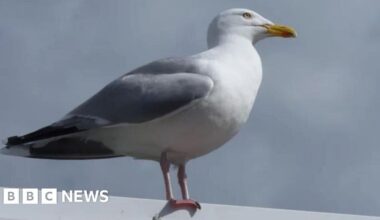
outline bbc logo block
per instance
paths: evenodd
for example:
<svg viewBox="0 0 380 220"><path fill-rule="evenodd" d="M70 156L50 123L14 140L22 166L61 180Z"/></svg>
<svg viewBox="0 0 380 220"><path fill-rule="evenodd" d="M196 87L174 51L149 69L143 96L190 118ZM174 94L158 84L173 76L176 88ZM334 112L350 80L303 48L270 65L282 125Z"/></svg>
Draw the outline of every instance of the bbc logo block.
<svg viewBox="0 0 380 220"><path fill-rule="evenodd" d="M20 200L19 199L19 189L17 188L4 188L3 191L3 203L6 204L19 204Z"/></svg>
<svg viewBox="0 0 380 220"><path fill-rule="evenodd" d="M40 191L36 188L25 188L21 189L15 188L4 188L3 191L3 204L57 204L57 189L53 188L44 188Z"/></svg>
<svg viewBox="0 0 380 220"><path fill-rule="evenodd" d="M22 189L22 204L38 204L38 189L32 188L26 188Z"/></svg>
<svg viewBox="0 0 380 220"><path fill-rule="evenodd" d="M45 188L41 189L41 204L57 204L57 189L55 188Z"/></svg>

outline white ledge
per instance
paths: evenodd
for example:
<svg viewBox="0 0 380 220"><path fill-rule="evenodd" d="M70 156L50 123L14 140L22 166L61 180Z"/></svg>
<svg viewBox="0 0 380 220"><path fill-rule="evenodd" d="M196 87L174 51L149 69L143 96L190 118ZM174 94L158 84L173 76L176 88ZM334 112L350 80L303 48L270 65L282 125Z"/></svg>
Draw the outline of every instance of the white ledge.
<svg viewBox="0 0 380 220"><path fill-rule="evenodd" d="M154 219L171 220L184 220L188 219L199 220L213 220L211 219L224 220L252 219L261 220L380 220L380 217L359 216L342 214L323 213L313 212L274 209L210 204L201 203L202 209L195 212L188 210L173 210L167 205L166 201L156 200L121 197L114 197L112 195L107 203L59 203L56 205L44 205L40 204L34 205L5 205L0 200L0 220L8 220L15 219L22 220L26 219L47 220L80 220L90 219L93 220L102 220L106 219L119 220L150 220ZM0 187L1 200L3 196L3 191Z"/></svg>

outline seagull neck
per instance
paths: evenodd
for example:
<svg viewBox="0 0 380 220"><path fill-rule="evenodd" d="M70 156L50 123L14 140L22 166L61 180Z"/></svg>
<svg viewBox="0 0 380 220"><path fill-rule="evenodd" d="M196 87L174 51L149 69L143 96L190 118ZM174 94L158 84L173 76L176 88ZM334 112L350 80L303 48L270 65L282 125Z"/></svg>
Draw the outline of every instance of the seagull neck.
<svg viewBox="0 0 380 220"><path fill-rule="evenodd" d="M221 35L215 42L214 40L214 45L210 44L209 45L209 49L213 51L217 50L218 51L223 51L223 54L230 55L239 55L244 54L248 55L254 53L255 53L255 49L251 41L248 39L242 36L236 35Z"/></svg>
<svg viewBox="0 0 380 220"><path fill-rule="evenodd" d="M246 37L234 34L223 34L225 35L221 35L213 41L208 43L210 44L208 45L209 49L210 49L218 47L229 48L233 49L234 48L239 49L243 48L250 49L254 48L252 42L248 39Z"/></svg>

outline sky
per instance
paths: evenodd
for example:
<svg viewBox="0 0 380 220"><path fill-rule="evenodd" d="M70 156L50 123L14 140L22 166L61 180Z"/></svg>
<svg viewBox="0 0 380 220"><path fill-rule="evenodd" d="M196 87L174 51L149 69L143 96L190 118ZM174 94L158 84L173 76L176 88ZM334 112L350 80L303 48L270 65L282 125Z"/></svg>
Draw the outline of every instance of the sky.
<svg viewBox="0 0 380 220"><path fill-rule="evenodd" d="M256 11L273 22L290 25L296 28L299 35L297 39L269 39L260 41L256 46L263 60L263 82L249 121L234 138L218 150L190 162L187 167L191 197L201 202L368 215L380 215L380 148L379 143L380 117L379 85L380 75L379 53L380 49L380 1L366 0L328 0L312 1L290 0L275 1L271 0L198 0L186 1L164 0L155 1L141 0L74 0L56 1L0 0L0 138L29 132L54 122L117 77L141 65L160 58L195 54L206 49L206 33L208 24L218 12L231 8L248 8ZM157 163L126 158L81 161L45 160L0 156L0 186L13 187L55 187L61 189L108 189L112 195L160 199L164 198L163 180Z"/></svg>

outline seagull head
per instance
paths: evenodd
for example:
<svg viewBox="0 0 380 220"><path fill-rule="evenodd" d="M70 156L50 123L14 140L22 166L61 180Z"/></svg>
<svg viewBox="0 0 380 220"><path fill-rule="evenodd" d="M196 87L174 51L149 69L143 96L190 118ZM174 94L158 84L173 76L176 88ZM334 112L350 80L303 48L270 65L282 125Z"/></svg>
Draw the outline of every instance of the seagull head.
<svg viewBox="0 0 380 220"><path fill-rule="evenodd" d="M230 9L222 12L215 17L211 23L209 27L208 34L208 44L210 48L218 44L222 41L228 40L232 38L241 38L246 39L254 43L262 39L269 37L276 37L293 38L297 35L296 31L292 28L288 26L281 25L275 24L254 11L247 9L241 9L238 8L234 9Z"/></svg>

